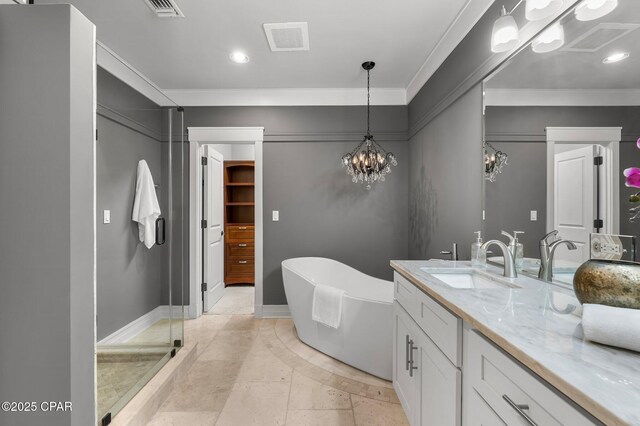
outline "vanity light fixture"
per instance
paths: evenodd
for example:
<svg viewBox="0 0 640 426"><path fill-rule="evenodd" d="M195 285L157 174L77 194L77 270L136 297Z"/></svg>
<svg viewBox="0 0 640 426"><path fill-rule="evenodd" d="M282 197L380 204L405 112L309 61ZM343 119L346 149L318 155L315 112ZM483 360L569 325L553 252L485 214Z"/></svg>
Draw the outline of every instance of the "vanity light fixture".
<svg viewBox="0 0 640 426"><path fill-rule="evenodd" d="M493 26L491 41L491 48L492 52L497 53L505 52L511 50L517 46L520 40L519 37L519 29L515 20L511 14L515 9L508 13L503 5L501 12L501 16L495 22Z"/></svg>
<svg viewBox="0 0 640 426"><path fill-rule="evenodd" d="M630 54L627 52L619 52L621 53L616 53L604 58L602 62L605 64L610 64L615 63L621 61L630 57Z"/></svg>
<svg viewBox="0 0 640 426"><path fill-rule="evenodd" d="M397 160L393 153L385 151L374 139L370 132L370 70L374 68L376 62L368 61L362 64L362 68L367 71L367 132L362 141L356 147L353 151L344 155L341 160L343 168L346 168L347 174L352 177L352 182L365 184L368 191L376 181L385 181L385 175L391 172L391 165L397 166Z"/></svg>
<svg viewBox="0 0 640 426"><path fill-rule="evenodd" d="M249 56L242 52L238 51L235 51L230 54L230 58L233 62L241 64L248 63L250 59Z"/></svg>
<svg viewBox="0 0 640 426"><path fill-rule="evenodd" d="M563 0L526 0L526 18L530 21L535 21L545 19L551 16L557 12L561 9L563 4Z"/></svg>
<svg viewBox="0 0 640 426"><path fill-rule="evenodd" d="M585 0L576 7L575 12L576 19L580 21L589 21L598 19L612 12L618 5L618 0Z"/></svg>
<svg viewBox="0 0 640 426"><path fill-rule="evenodd" d="M545 53L553 51L563 46L565 42L564 28L559 22L546 30L532 42L532 50L536 53Z"/></svg>

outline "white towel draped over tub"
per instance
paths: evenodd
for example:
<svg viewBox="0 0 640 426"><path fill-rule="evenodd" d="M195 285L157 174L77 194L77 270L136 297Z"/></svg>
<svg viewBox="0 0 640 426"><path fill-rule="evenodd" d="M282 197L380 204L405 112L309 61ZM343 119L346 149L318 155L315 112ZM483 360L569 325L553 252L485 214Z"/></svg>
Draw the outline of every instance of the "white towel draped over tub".
<svg viewBox="0 0 640 426"><path fill-rule="evenodd" d="M139 238L141 242L144 242L145 246L150 249L155 243L156 238L155 233L155 222L161 213L152 176L148 166L145 160L140 160L137 169L137 176L135 197L133 209L132 220L138 222Z"/></svg>
<svg viewBox="0 0 640 426"><path fill-rule="evenodd" d="M342 302L345 291L337 288L318 284L315 284L312 306L312 319L329 327L336 329L340 326L342 310Z"/></svg>
<svg viewBox="0 0 640 426"><path fill-rule="evenodd" d="M583 304L582 327L586 339L596 342L608 345L640 352L640 310L622 308L593 304Z"/></svg>

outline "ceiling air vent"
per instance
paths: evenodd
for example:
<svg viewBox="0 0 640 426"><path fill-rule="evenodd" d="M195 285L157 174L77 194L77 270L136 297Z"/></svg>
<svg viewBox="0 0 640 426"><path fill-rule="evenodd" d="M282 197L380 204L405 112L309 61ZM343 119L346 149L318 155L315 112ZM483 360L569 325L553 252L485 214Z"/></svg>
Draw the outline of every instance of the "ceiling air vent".
<svg viewBox="0 0 640 426"><path fill-rule="evenodd" d="M275 52L280 51L304 51L309 50L309 45L308 24L305 22L299 22L295 23L271 23L263 25L266 36L271 50Z"/></svg>
<svg viewBox="0 0 640 426"><path fill-rule="evenodd" d="M575 39L560 50L571 52L596 52L608 45L633 31L639 28L640 24L605 23L600 23Z"/></svg>
<svg viewBox="0 0 640 426"><path fill-rule="evenodd" d="M171 17L184 17L184 15L181 11L177 5L174 0L145 0L145 2L149 7L157 16L162 18Z"/></svg>

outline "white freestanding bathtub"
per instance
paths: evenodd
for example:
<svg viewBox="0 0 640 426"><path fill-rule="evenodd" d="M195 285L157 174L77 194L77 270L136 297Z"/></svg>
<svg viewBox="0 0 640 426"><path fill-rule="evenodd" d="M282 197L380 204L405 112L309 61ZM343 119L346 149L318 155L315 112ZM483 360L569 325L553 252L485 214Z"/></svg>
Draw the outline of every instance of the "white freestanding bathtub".
<svg viewBox="0 0 640 426"><path fill-rule="evenodd" d="M309 257L288 259L282 262L284 286L289 308L299 337L303 342L332 357L361 370L387 380L392 380L392 360L393 300L394 294L392 282L371 277L335 260ZM312 305L315 283L340 288L346 292L342 303L342 315L340 325L336 330L312 320Z"/></svg>

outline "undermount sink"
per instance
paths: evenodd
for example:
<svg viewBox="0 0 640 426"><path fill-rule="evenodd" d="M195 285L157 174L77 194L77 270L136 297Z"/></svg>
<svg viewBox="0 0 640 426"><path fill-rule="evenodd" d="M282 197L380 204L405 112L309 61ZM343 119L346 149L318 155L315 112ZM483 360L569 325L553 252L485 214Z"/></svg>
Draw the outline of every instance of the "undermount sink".
<svg viewBox="0 0 640 426"><path fill-rule="evenodd" d="M454 273L433 273L432 276L450 287L462 289L480 289L505 288L520 287L514 284L495 280L476 273L463 273L458 272Z"/></svg>

